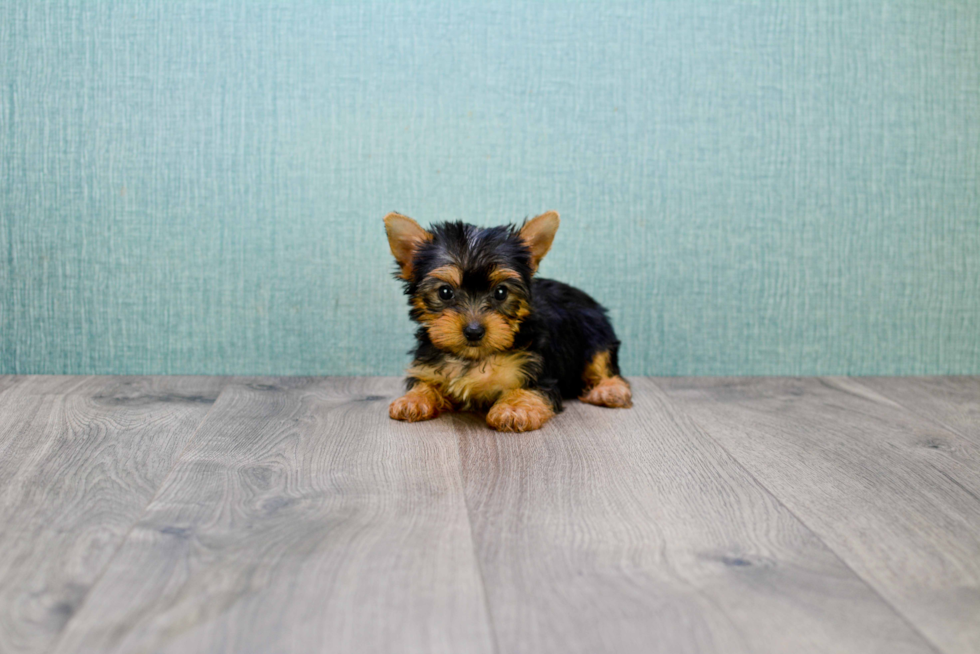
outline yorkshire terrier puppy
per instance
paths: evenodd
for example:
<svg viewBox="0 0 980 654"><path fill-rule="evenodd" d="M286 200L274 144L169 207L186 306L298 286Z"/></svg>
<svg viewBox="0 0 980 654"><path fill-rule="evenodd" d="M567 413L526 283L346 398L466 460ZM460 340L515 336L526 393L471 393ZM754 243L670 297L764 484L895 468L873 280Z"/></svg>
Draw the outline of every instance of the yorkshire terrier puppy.
<svg viewBox="0 0 980 654"><path fill-rule="evenodd" d="M562 408L562 398L577 397L587 403L609 407L631 407L631 387L618 371L618 342L604 308L582 291L560 282L533 277L538 265L551 246L560 222L557 212L549 211L517 227L511 225L483 228L460 222L436 223L428 232L408 216L392 213L385 217L386 234L411 306L410 316L419 326L413 363L407 372L407 393L389 406L391 419L415 421L431 419L448 410L487 410L486 423L499 431L520 432L538 429Z"/></svg>

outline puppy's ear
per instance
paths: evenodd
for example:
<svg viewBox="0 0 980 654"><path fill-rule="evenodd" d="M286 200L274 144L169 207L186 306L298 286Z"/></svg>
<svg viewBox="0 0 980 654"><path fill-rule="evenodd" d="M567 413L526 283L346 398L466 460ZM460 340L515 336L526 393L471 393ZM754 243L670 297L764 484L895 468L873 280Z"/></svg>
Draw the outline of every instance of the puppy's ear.
<svg viewBox="0 0 980 654"><path fill-rule="evenodd" d="M551 246L560 222L559 215L556 211L548 211L526 222L520 230L520 236L530 251L531 255L531 268L536 270L540 261L547 253Z"/></svg>
<svg viewBox="0 0 980 654"><path fill-rule="evenodd" d="M407 280L411 279L413 258L420 245L432 238L431 234L425 230L414 220L406 216L393 212L384 217L385 227L391 251L402 272L401 277Z"/></svg>

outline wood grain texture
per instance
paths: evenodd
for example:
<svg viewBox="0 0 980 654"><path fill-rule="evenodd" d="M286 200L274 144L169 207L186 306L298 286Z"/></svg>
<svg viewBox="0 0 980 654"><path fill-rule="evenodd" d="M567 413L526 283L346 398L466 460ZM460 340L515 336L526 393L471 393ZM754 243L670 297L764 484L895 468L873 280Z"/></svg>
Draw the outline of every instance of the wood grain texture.
<svg viewBox="0 0 980 654"><path fill-rule="evenodd" d="M1 393L8 388L14 385L20 378L12 375L0 375L0 393Z"/></svg>
<svg viewBox="0 0 980 654"><path fill-rule="evenodd" d="M652 652L927 652L933 648L890 607L712 440L665 400L663 393L648 380L635 379L633 410L605 410L575 402L539 431L519 435L494 433L476 418L455 417L461 444L464 479L474 535L500 651L533 653Z"/></svg>
<svg viewBox="0 0 980 654"><path fill-rule="evenodd" d="M93 377L89 376L75 375L9 375L2 378L6 380L2 388L9 388L16 387L19 394L26 395L65 395L90 383ZM120 379L111 377L101 377L105 382L109 382L113 379Z"/></svg>
<svg viewBox="0 0 980 654"><path fill-rule="evenodd" d="M193 442L84 605L69 626L57 652L347 652L491 652L492 642L483 589L473 550L459 470L458 448L450 424L443 421L411 425L390 421L386 405L401 390L398 379L266 379L227 387Z"/></svg>
<svg viewBox="0 0 980 654"><path fill-rule="evenodd" d="M972 653L980 649L980 446L910 412L868 387L848 379L738 379L657 379L671 398L829 545L852 568L946 653Z"/></svg>
<svg viewBox="0 0 980 654"><path fill-rule="evenodd" d="M912 412L930 419L980 445L980 377L873 377L857 379L860 383L893 400Z"/></svg>
<svg viewBox="0 0 980 654"><path fill-rule="evenodd" d="M213 378L122 378L36 377L22 379L4 392L0 404L0 606L0 652L47 652L68 620L72 616L158 488L217 396L222 382Z"/></svg>

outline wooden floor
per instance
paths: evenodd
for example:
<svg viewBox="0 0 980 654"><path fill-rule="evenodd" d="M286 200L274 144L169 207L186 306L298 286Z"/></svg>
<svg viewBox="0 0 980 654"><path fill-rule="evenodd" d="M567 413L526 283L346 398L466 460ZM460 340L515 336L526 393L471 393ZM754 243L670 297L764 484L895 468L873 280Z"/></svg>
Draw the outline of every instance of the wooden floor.
<svg viewBox="0 0 980 654"><path fill-rule="evenodd" d="M401 387L391 378L0 377L0 652L297 652L595 653L599 652L980 653L980 378L824 378L634 379L635 408L610 411L574 402L540 432L516 435L491 432L477 415L457 415L415 425L388 420L387 405Z"/></svg>

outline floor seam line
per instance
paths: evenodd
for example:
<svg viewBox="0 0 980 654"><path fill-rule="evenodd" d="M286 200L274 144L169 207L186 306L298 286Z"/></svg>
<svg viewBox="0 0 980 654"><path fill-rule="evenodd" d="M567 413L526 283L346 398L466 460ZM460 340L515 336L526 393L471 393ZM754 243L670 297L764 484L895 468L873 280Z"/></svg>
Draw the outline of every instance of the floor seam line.
<svg viewBox="0 0 980 654"><path fill-rule="evenodd" d="M671 398L663 387L653 377L647 377L662 394L673 409L681 413L696 426L706 436L714 443L743 471L780 506L782 507L825 547L834 557L888 607L915 633L920 635L924 642L931 647L936 654L945 654L945 650L935 643L924 633L900 610L879 591L872 582L867 579L846 562L840 554L815 530L794 511L766 485L761 482L735 455L692 415Z"/></svg>
<svg viewBox="0 0 980 654"><path fill-rule="evenodd" d="M491 608L483 566L478 552L470 504L466 488L465 475L463 471L463 458L461 440L462 435L459 429L459 422L454 415L451 419L452 428L456 439L457 464L463 501L466 514L471 546L475 565L480 581L485 609L490 630L491 644L492 651L496 654L500 652L496 628Z"/></svg>
<svg viewBox="0 0 980 654"><path fill-rule="evenodd" d="M849 377L848 380L868 390L881 395L891 401L895 403L904 410L913 415L921 419L936 425L960 438L964 439L971 443L976 443L980 445L975 439L961 432L956 428L946 424L942 421L913 409L904 401L897 399L888 393L875 388L870 387L862 383L859 377Z"/></svg>

